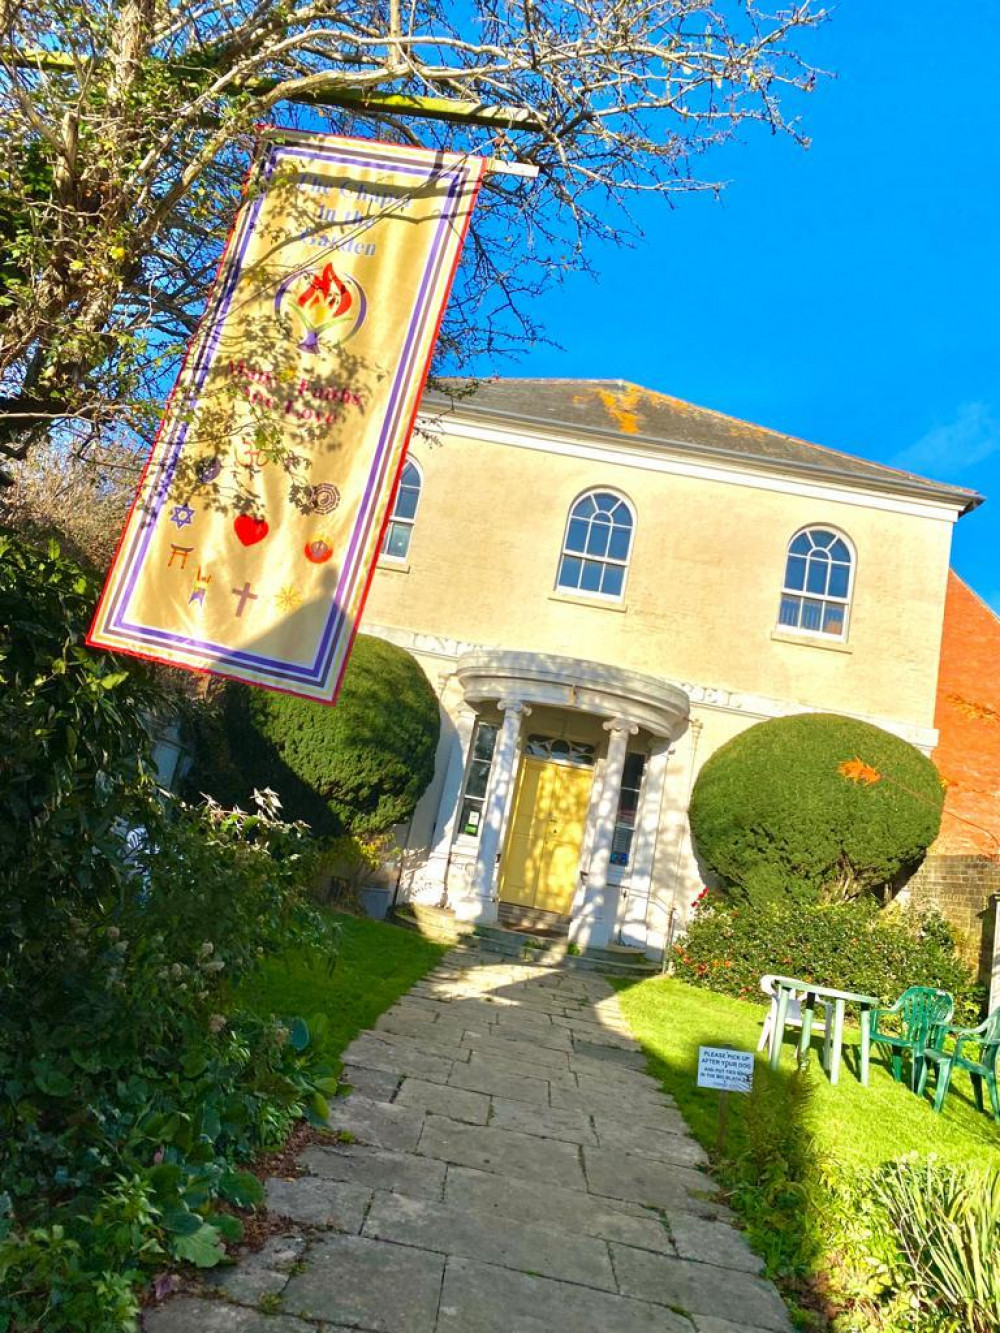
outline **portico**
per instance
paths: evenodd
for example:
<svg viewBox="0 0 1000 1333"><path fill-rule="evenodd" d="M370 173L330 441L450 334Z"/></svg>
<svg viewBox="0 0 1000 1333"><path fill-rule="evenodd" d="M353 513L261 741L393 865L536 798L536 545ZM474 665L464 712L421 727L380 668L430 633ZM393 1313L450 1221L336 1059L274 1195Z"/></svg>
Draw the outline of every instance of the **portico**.
<svg viewBox="0 0 1000 1333"><path fill-rule="evenodd" d="M689 726L689 698L681 688L656 678L605 664L543 654L480 650L459 658L455 675L462 692L463 712L455 738L462 751L460 783L445 781L434 854L443 857L448 904L462 920L493 925L502 901L569 917L570 938L582 948L605 946L615 938L622 915L622 883L628 882L630 903L648 899L667 759L672 744ZM629 783L623 823L623 781L628 770Z"/></svg>

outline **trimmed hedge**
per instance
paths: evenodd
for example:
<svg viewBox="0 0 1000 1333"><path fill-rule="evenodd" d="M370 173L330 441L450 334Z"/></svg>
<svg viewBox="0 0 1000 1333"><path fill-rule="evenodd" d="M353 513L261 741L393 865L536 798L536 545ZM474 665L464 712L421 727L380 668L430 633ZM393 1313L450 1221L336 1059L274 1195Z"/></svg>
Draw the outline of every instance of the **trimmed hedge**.
<svg viewBox="0 0 1000 1333"><path fill-rule="evenodd" d="M737 998L764 1000L759 979L767 973L787 974L823 985L875 995L886 1002L894 1001L909 984L939 986L956 997L956 1021L977 1021L980 996L972 975L956 955L952 929L941 916L896 908L880 909L870 898L846 903L807 905L787 900L739 907L713 903L699 908L686 936L674 945L675 974L682 979Z"/></svg>
<svg viewBox="0 0 1000 1333"><path fill-rule="evenodd" d="M932 762L909 744L873 725L830 714L805 714L758 723L722 746L705 764L694 787L690 810L691 828L698 854L724 886L757 903L790 896L807 902L827 896L845 897L889 884L897 876L916 867L938 831L944 794L940 778ZM839 771L840 765L858 759L878 776L877 782L855 782Z"/></svg>
<svg viewBox="0 0 1000 1333"><path fill-rule="evenodd" d="M337 704L333 707L288 695L232 684L221 690L216 718L195 737L196 761L188 785L225 803L247 805L253 789L269 787L279 794L285 819L305 821L316 835L377 834L409 818L433 774L440 724L438 700L420 665L407 651L371 636L357 636Z"/></svg>

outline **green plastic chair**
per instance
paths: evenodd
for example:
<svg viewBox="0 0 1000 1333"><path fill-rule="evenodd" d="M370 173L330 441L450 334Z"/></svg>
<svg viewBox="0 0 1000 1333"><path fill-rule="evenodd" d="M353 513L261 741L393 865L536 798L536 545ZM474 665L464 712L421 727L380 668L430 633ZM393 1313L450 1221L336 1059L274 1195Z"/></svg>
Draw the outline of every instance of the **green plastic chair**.
<svg viewBox="0 0 1000 1333"><path fill-rule="evenodd" d="M909 1052L911 1062L910 1087L915 1092L923 1079L925 1050L939 1046L954 1012L954 1000L950 993L932 987L914 986L906 989L893 1006L872 1009L870 1019L871 1044L889 1047L893 1078L899 1083L902 1079L902 1062L904 1053ZM900 1029L898 1034L884 1030L881 1025L890 1016L898 1018Z"/></svg>
<svg viewBox="0 0 1000 1333"><path fill-rule="evenodd" d="M924 1052L924 1063L919 1088L920 1094L924 1092L930 1064L934 1065L937 1077L934 1111L941 1112L948 1091L953 1073L956 1068L969 1072L977 1106L980 1112L984 1111L983 1088L984 1081L989 1091L992 1111L995 1121L1000 1124L1000 1093L998 1089L996 1069L1000 1043L1000 1006L978 1027L969 1029L950 1027L942 1035L942 1040ZM963 1053L964 1048L971 1045L979 1045L979 1060L973 1060ZM943 1049L944 1035L955 1037L955 1045L949 1052Z"/></svg>

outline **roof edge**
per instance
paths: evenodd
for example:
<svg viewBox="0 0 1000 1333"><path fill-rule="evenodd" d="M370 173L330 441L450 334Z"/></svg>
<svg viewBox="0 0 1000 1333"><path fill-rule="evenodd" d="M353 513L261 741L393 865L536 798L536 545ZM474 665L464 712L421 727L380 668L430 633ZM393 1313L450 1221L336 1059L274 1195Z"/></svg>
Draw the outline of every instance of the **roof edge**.
<svg viewBox="0 0 1000 1333"><path fill-rule="evenodd" d="M473 397L452 397L440 391L431 391L421 400L432 405L440 404L451 413L520 423L550 431L563 430L582 436L616 443L631 442L668 448L689 456L714 458L745 465L751 462L762 470L774 473L790 472L805 476L825 477L857 490L880 490L942 502L958 509L962 518L985 502L985 496L970 489L924 479L909 481L906 475L886 467L886 476L878 481L860 478L835 466L794 460L775 460L763 455L636 433L625 440L620 433L587 425L535 417L473 403Z"/></svg>

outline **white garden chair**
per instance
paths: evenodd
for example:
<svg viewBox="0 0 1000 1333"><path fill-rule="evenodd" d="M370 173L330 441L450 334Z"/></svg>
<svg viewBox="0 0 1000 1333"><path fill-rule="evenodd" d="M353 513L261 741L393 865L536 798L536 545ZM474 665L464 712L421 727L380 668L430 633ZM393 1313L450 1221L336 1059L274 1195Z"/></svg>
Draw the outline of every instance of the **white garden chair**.
<svg viewBox="0 0 1000 1333"><path fill-rule="evenodd" d="M760 988L770 999L769 1009L763 1024L757 1050L762 1051L769 1043L775 1024L777 1009L777 993L774 974L767 974L761 977ZM785 1026L802 1029L801 1002L808 992L802 990L794 993L789 1000ZM824 1015L826 1043L829 1044L833 1007L817 999L815 1009L817 1015L822 1011Z"/></svg>

